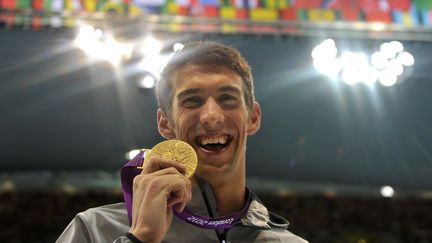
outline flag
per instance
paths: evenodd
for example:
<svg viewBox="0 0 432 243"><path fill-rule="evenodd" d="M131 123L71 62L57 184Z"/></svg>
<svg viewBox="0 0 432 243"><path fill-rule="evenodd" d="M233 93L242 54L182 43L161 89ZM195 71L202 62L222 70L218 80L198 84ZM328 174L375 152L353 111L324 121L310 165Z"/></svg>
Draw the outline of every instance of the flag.
<svg viewBox="0 0 432 243"><path fill-rule="evenodd" d="M52 10L52 0L44 0L43 3L43 10L46 12L51 12Z"/></svg>
<svg viewBox="0 0 432 243"><path fill-rule="evenodd" d="M244 5L245 3L244 8L249 9L253 9L261 7L260 1L258 0L245 0L244 3Z"/></svg>
<svg viewBox="0 0 432 243"><path fill-rule="evenodd" d="M397 11L393 11L393 22L395 23L402 24L406 26L415 26L419 24L419 20L418 16L414 15L411 15L413 14L409 12L399 11L395 10Z"/></svg>
<svg viewBox="0 0 432 243"><path fill-rule="evenodd" d="M360 19L360 11L359 9L355 9L348 7L350 8L342 8L340 11L341 19L345 21L359 21Z"/></svg>
<svg viewBox="0 0 432 243"><path fill-rule="evenodd" d="M65 0L64 3L64 9L68 11L73 11L73 0Z"/></svg>
<svg viewBox="0 0 432 243"><path fill-rule="evenodd" d="M52 0L52 4L51 8L53 12L61 12L63 11L63 7L64 5L63 0Z"/></svg>
<svg viewBox="0 0 432 243"><path fill-rule="evenodd" d="M293 7L291 7L284 9L280 10L280 17L283 21L284 20L294 21L298 19L297 16L297 9Z"/></svg>
<svg viewBox="0 0 432 243"><path fill-rule="evenodd" d="M321 8L339 9L337 10L339 10L347 8L352 8L354 9L359 7L358 5L358 1L356 0L323 0L321 4Z"/></svg>
<svg viewBox="0 0 432 243"><path fill-rule="evenodd" d="M220 11L220 15L221 19L235 19L236 17L236 8L230 7L222 7L218 10Z"/></svg>
<svg viewBox="0 0 432 243"><path fill-rule="evenodd" d="M333 10L327 9L318 9L314 8L316 9L308 9L308 20L312 22L326 21L327 22L335 21L336 19L335 13Z"/></svg>
<svg viewBox="0 0 432 243"><path fill-rule="evenodd" d="M165 4L165 0L134 0L133 3L140 7L148 7L163 6Z"/></svg>
<svg viewBox="0 0 432 243"><path fill-rule="evenodd" d="M105 12L110 13L123 14L125 11L125 9L122 3L112 2L114 1L108 1L110 2L106 2L104 6L102 7L102 11Z"/></svg>
<svg viewBox="0 0 432 243"><path fill-rule="evenodd" d="M189 7L190 3L190 0L175 0L175 3L179 6L185 7Z"/></svg>
<svg viewBox="0 0 432 243"><path fill-rule="evenodd" d="M273 9L270 9L258 8L256 9L252 9L249 11L249 15L251 20L264 21L274 21L278 20L278 11Z"/></svg>
<svg viewBox="0 0 432 243"><path fill-rule="evenodd" d="M19 9L30 9L32 5L32 4L31 0L17 0L16 8Z"/></svg>
<svg viewBox="0 0 432 243"><path fill-rule="evenodd" d="M199 0L199 4L203 6L218 6L220 5L218 0Z"/></svg>
<svg viewBox="0 0 432 243"><path fill-rule="evenodd" d="M37 11L42 11L43 9L44 4L43 0L33 0L32 5L33 9Z"/></svg>
<svg viewBox="0 0 432 243"><path fill-rule="evenodd" d="M17 5L16 0L0 0L0 6L5 9L8 10L12 10L16 9Z"/></svg>
<svg viewBox="0 0 432 243"><path fill-rule="evenodd" d="M291 2L290 6L298 8L320 8L321 4L321 0L291 0Z"/></svg>
<svg viewBox="0 0 432 243"><path fill-rule="evenodd" d="M239 9L232 7L221 7L219 10L219 15L221 18L222 19L246 19L248 18L246 9Z"/></svg>
<svg viewBox="0 0 432 243"><path fill-rule="evenodd" d="M421 20L422 24L428 26L432 26L432 10L424 10L420 11L421 16Z"/></svg>
<svg viewBox="0 0 432 243"><path fill-rule="evenodd" d="M413 0L418 10L432 10L432 1L430 0Z"/></svg>
<svg viewBox="0 0 432 243"><path fill-rule="evenodd" d="M95 12L96 10L97 4L97 0L83 0L83 7L86 12Z"/></svg>
<svg viewBox="0 0 432 243"><path fill-rule="evenodd" d="M266 8L275 9L283 9L287 8L287 4L286 0L263 0L263 2L262 6Z"/></svg>
<svg viewBox="0 0 432 243"><path fill-rule="evenodd" d="M407 11L409 10L411 3L411 1L409 0L388 0L389 5L390 9L394 10Z"/></svg>
<svg viewBox="0 0 432 243"><path fill-rule="evenodd" d="M83 10L83 6L82 5L81 0L73 0L73 10L75 11L79 11Z"/></svg>
<svg viewBox="0 0 432 243"><path fill-rule="evenodd" d="M140 8L133 4L129 4L128 7L128 12L130 16L138 16L142 15L142 10Z"/></svg>
<svg viewBox="0 0 432 243"><path fill-rule="evenodd" d="M378 11L373 11L365 12L365 17L366 21L371 22L377 22L390 23L392 22L391 13L377 10Z"/></svg>
<svg viewBox="0 0 432 243"><path fill-rule="evenodd" d="M359 8L365 13L371 12L375 12L381 10L381 0L359 0Z"/></svg>

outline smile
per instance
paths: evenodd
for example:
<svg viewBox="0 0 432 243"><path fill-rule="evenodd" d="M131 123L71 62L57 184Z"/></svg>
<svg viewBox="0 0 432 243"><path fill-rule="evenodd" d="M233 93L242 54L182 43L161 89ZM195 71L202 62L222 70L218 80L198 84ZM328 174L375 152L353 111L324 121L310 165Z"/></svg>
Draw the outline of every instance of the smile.
<svg viewBox="0 0 432 243"><path fill-rule="evenodd" d="M198 136L196 139L196 144L201 148L207 151L221 151L225 149L231 142L233 138L229 135L225 134L221 135L213 136Z"/></svg>

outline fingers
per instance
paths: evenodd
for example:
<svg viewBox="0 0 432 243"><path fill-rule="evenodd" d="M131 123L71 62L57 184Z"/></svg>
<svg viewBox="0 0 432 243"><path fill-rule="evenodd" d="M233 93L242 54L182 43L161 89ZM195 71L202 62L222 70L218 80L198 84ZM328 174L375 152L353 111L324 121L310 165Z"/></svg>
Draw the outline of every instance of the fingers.
<svg viewBox="0 0 432 243"><path fill-rule="evenodd" d="M176 204L176 210L180 212L185 208L187 203L191 200L192 196L191 188L191 184L190 180L180 173L176 168L170 167L156 171L150 174L141 174L135 177L133 182L134 194L146 191L147 196L163 193L165 197L167 207L171 207Z"/></svg>
<svg viewBox="0 0 432 243"><path fill-rule="evenodd" d="M184 166L174 161L162 159L153 156L149 161L145 163L142 173L133 178L133 183L132 226L130 232L137 236L139 239L150 242L160 242L170 225L172 218L172 211L171 207L174 206L176 211L181 212L192 198L191 183L189 179L184 176L186 170Z"/></svg>
<svg viewBox="0 0 432 243"><path fill-rule="evenodd" d="M185 174L186 170L185 166L175 161L159 158L155 156L151 156L149 160L145 162L144 167L142 171L142 174L148 174L167 168L172 167L174 168L182 174Z"/></svg>
<svg viewBox="0 0 432 243"><path fill-rule="evenodd" d="M183 211L187 204L191 199L192 198L191 187L191 182L188 180L186 180L184 185L179 185L181 184L176 185L179 187L173 187L173 189L169 196L167 203L167 206L170 207L174 205L176 205L176 211L180 212Z"/></svg>
<svg viewBox="0 0 432 243"><path fill-rule="evenodd" d="M190 201L192 196L191 191L191 184L189 180L184 176L186 172L185 166L175 161L169 160L164 159L153 156L149 160L144 166L142 174L150 174L154 176L172 175L180 173L182 176L185 184L180 188L177 183L177 188L175 187L174 180L172 180L172 187L169 192L170 193L168 199L167 203L169 207L176 205L176 210L180 212L185 208L187 203Z"/></svg>

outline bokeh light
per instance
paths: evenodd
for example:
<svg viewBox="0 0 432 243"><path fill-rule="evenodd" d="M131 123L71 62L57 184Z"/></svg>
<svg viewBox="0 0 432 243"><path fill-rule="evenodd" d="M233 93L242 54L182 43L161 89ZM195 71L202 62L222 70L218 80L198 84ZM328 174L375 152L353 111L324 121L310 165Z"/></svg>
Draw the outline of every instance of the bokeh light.
<svg viewBox="0 0 432 243"><path fill-rule="evenodd" d="M136 155L138 155L140 151L139 149L135 149L135 150L128 151L125 155L126 159L131 160L129 159L133 159Z"/></svg>
<svg viewBox="0 0 432 243"><path fill-rule="evenodd" d="M379 73L379 81L382 85L387 86L391 86L395 85L397 81L397 77L391 70L385 69Z"/></svg>
<svg viewBox="0 0 432 243"><path fill-rule="evenodd" d="M175 43L173 46L173 51L176 52L181 51L184 47L185 46L181 43Z"/></svg>
<svg viewBox="0 0 432 243"><path fill-rule="evenodd" d="M371 63L374 67L378 69L382 69L385 68L388 62L388 60L386 56L381 52L376 52L372 54L371 59Z"/></svg>
<svg viewBox="0 0 432 243"><path fill-rule="evenodd" d="M148 36L144 41L141 48L142 54L146 55L153 56L157 54L161 51L162 47L162 43L158 40L156 39L152 36Z"/></svg>
<svg viewBox="0 0 432 243"><path fill-rule="evenodd" d="M151 89L155 87L156 82L155 78L151 75L147 74L149 75L145 75L142 79L138 80L138 84L137 85L142 88Z"/></svg>
<svg viewBox="0 0 432 243"><path fill-rule="evenodd" d="M328 76L333 80L340 80L347 84L351 85L359 83L363 83L369 86L375 85L377 81L384 86L392 86L398 83L398 77L404 73L404 66L412 66L414 63L414 58L409 52L403 51L404 47L402 43L398 41L384 42L379 47L379 51L375 51L369 57L366 53L360 52L353 52L348 49L337 56L338 52L334 39L326 39L312 49L311 55L313 59L313 67L320 73Z"/></svg>
<svg viewBox="0 0 432 243"><path fill-rule="evenodd" d="M398 61L399 59L400 63L406 66L412 66L414 63L414 59L413 55L407 52L402 52L398 54L397 59Z"/></svg>
<svg viewBox="0 0 432 243"><path fill-rule="evenodd" d="M383 186L382 188L381 186L380 192L382 196L388 198L393 197L395 192L393 188L390 186Z"/></svg>

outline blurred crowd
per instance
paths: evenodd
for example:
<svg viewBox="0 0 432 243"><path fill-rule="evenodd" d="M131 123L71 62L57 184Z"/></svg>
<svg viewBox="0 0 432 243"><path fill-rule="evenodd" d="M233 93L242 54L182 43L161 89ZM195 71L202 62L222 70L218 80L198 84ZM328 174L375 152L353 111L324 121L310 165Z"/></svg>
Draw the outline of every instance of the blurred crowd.
<svg viewBox="0 0 432 243"><path fill-rule="evenodd" d="M393 198L338 196L327 197L322 195L308 196L281 196L266 194L260 196L273 212L279 213L290 221L290 230L314 243L419 243L432 243L432 214L428 213L432 210L432 200L413 198Z"/></svg>
<svg viewBox="0 0 432 243"><path fill-rule="evenodd" d="M262 193L258 195L270 210L288 219L290 223L289 230L314 243L425 243L432 243L432 200L415 198L391 198L340 196L306 195L287 195L283 196L271 193ZM24 242L28 243L47 242L54 242L73 217L79 212L88 208L111 203L123 201L121 191L72 191L65 192L53 191L8 191L0 193L0 242Z"/></svg>

